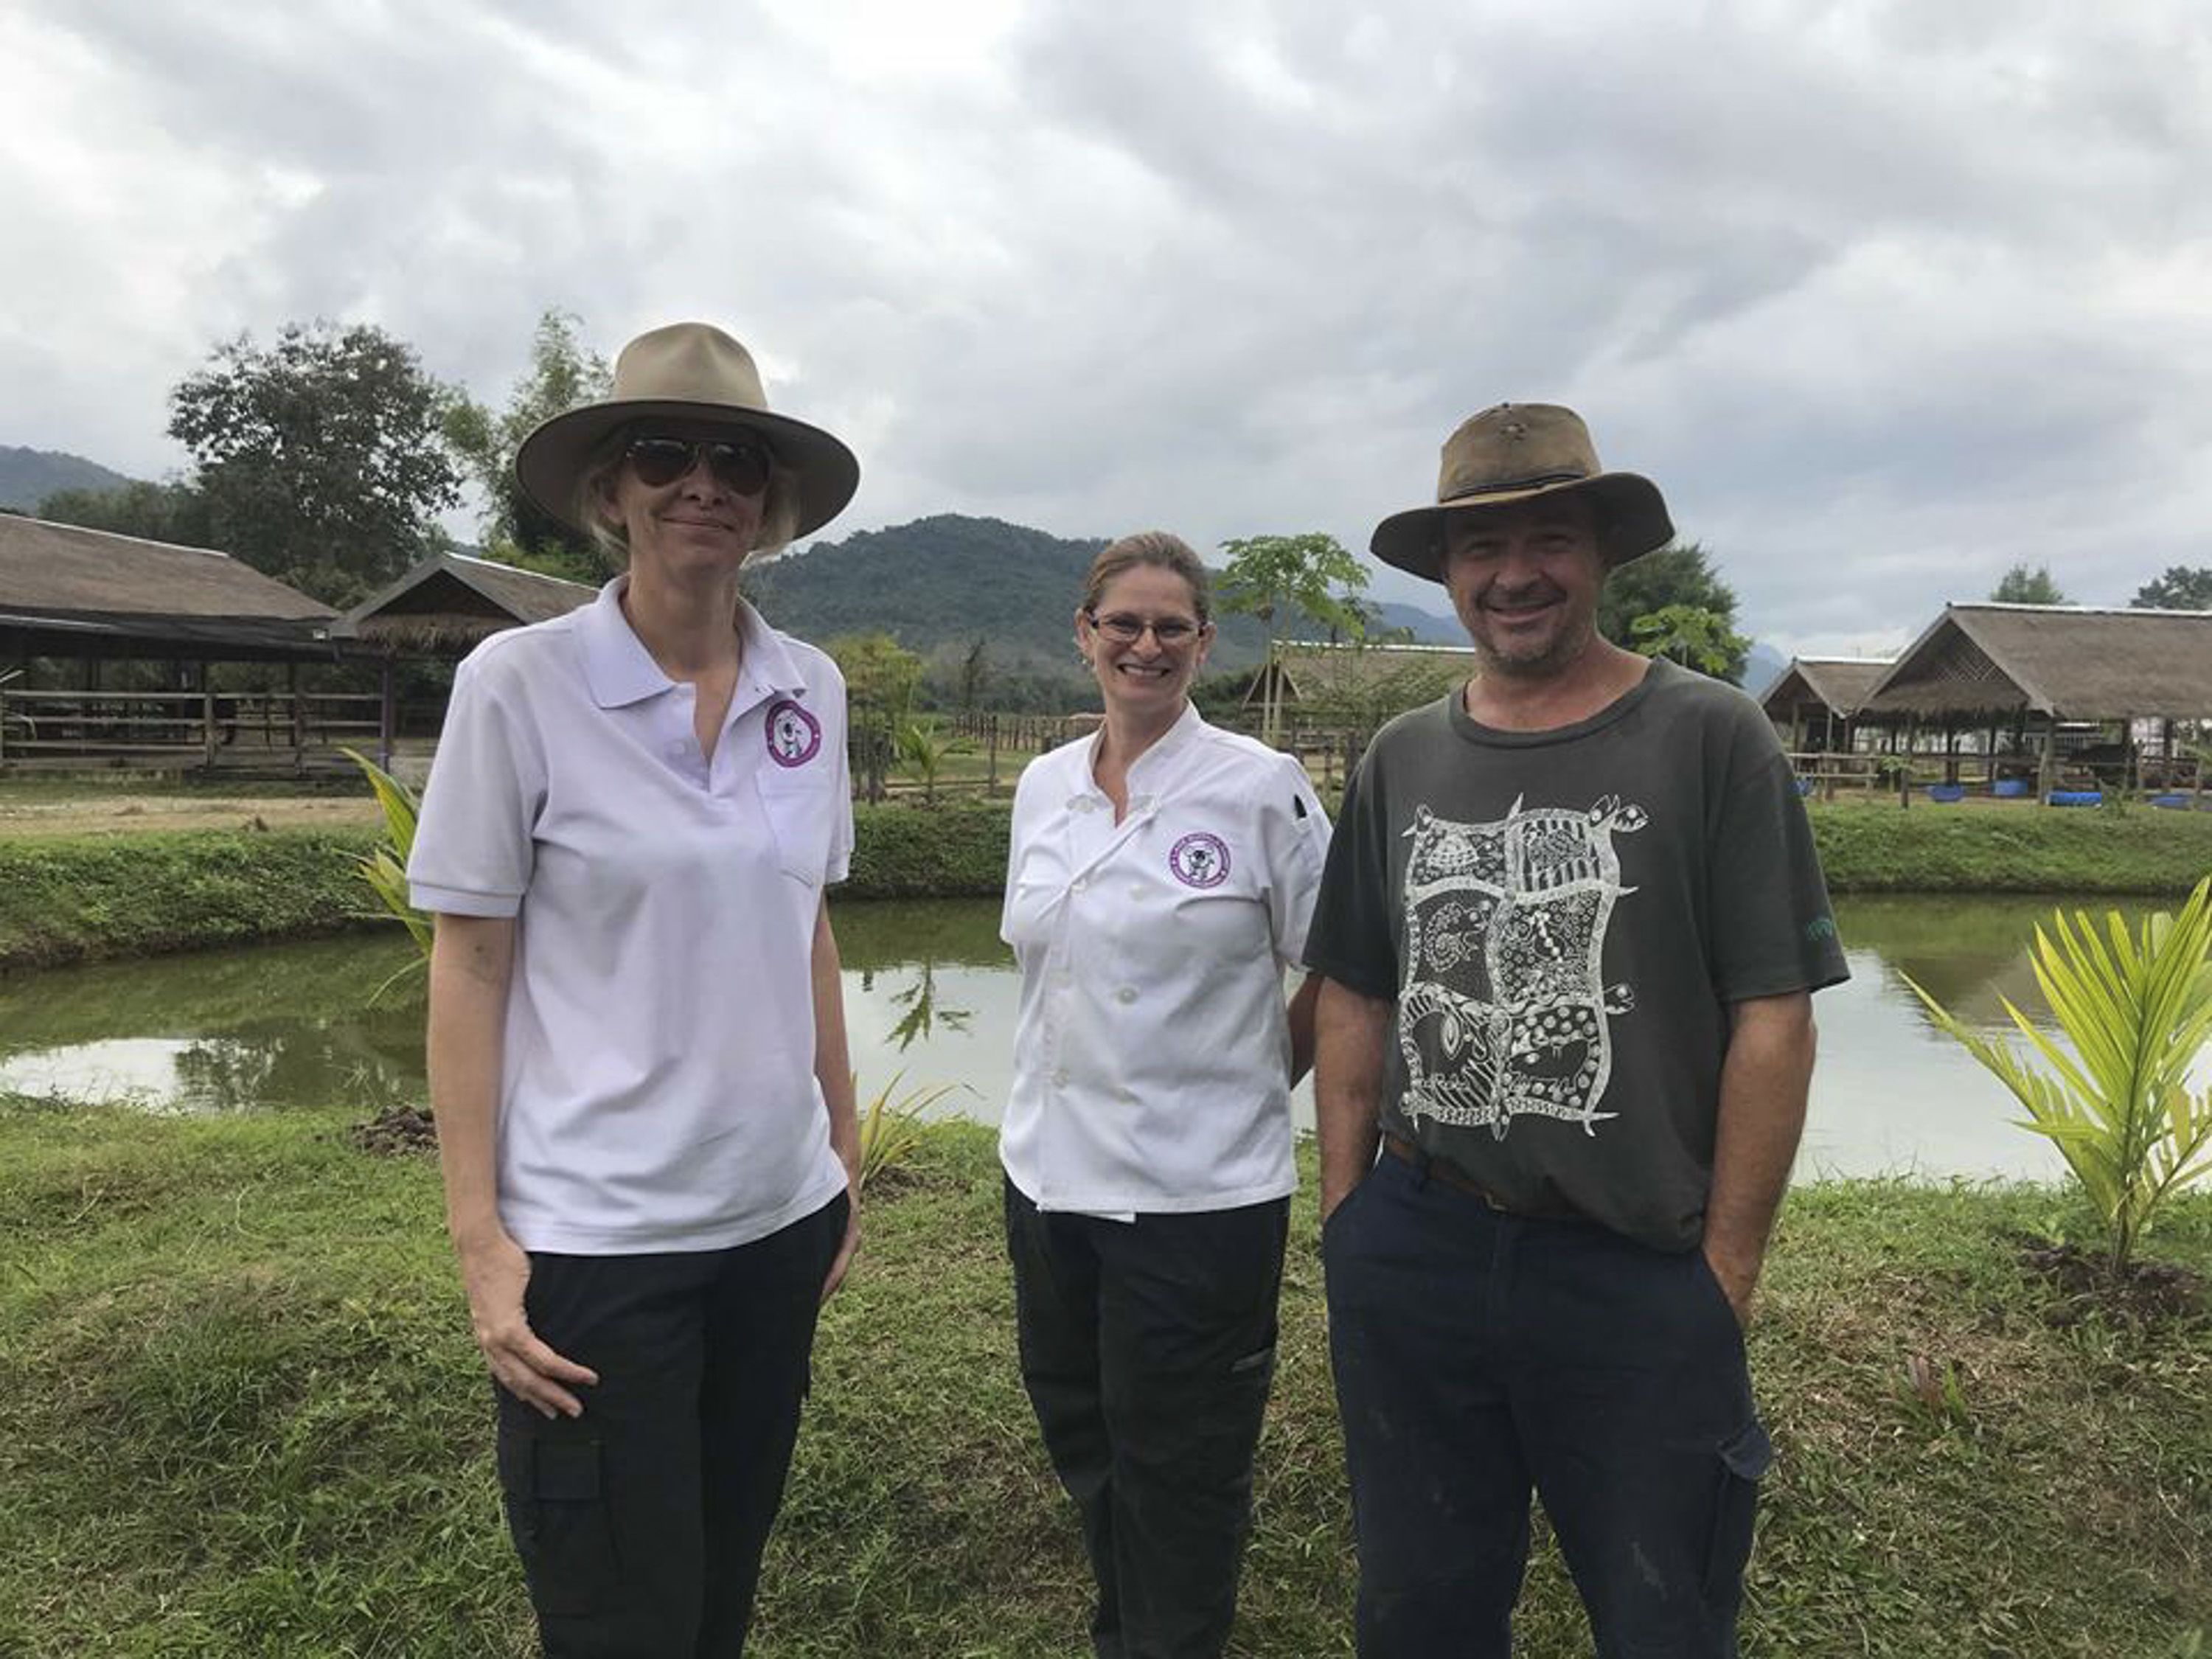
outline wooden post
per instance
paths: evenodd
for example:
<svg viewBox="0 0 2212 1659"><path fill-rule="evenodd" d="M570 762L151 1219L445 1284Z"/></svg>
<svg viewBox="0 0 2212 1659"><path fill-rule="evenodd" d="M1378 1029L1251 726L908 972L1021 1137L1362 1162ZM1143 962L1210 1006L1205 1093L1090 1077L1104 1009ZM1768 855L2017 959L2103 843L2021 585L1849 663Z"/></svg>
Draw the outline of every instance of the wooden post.
<svg viewBox="0 0 2212 1659"><path fill-rule="evenodd" d="M295 772L305 770L306 715L299 684L299 665L289 662L287 665L287 687L291 703L291 720L293 761Z"/></svg>
<svg viewBox="0 0 2212 1659"><path fill-rule="evenodd" d="M2055 744L2057 721L2054 714L2047 719L2042 743L2039 772L2038 793L2039 802L2047 805L2055 786L2056 763Z"/></svg>
<svg viewBox="0 0 2212 1659"><path fill-rule="evenodd" d="M995 713L985 717L985 732L988 748L987 799L995 796L998 785L999 720Z"/></svg>
<svg viewBox="0 0 2212 1659"><path fill-rule="evenodd" d="M380 690L378 766L388 772L392 768L396 745L396 666L394 659L387 654L382 658L380 671Z"/></svg>
<svg viewBox="0 0 2212 1659"><path fill-rule="evenodd" d="M216 714L216 698L213 691L203 685L201 698L202 740L204 768L211 773L217 764L218 735Z"/></svg>

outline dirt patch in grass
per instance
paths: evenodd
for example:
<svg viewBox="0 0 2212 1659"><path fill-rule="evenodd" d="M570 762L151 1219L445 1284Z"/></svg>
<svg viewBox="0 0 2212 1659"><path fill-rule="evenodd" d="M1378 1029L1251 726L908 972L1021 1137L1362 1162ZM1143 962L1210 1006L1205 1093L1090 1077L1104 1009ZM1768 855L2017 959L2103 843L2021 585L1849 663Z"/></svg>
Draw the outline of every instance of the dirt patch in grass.
<svg viewBox="0 0 2212 1659"><path fill-rule="evenodd" d="M155 830L373 828L382 822L377 805L369 797L149 793L93 796L64 799L0 799L0 836L138 834Z"/></svg>
<svg viewBox="0 0 2212 1659"><path fill-rule="evenodd" d="M2107 1257L2070 1244L2023 1235L2015 1239L2021 1263L2057 1295L2044 1314L2052 1325L2069 1325L2096 1314L2139 1325L2200 1319L2208 1313L2203 1279L2190 1269L2175 1263L2138 1260L2116 1278Z"/></svg>
<svg viewBox="0 0 2212 1659"><path fill-rule="evenodd" d="M374 1156L392 1157L434 1152L437 1146L435 1123L428 1110L409 1104L388 1107L371 1119L347 1129L347 1139L356 1147Z"/></svg>

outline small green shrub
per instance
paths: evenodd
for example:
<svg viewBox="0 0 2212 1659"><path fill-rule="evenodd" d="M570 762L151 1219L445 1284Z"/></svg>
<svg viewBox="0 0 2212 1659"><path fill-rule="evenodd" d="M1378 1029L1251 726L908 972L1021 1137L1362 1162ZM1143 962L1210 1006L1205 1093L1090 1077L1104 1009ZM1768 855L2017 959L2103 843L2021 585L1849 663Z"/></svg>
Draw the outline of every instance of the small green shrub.
<svg viewBox="0 0 2212 1659"><path fill-rule="evenodd" d="M2030 1114L2023 1127L2051 1139L2099 1212L2111 1236L2110 1261L2116 1276L2127 1269L2136 1239L2170 1196L2212 1168L2212 1089L2194 1092L2188 1085L2191 1064L2212 1032L2212 876L2199 883L2177 917L2155 912L2131 935L2121 914L2107 912L2102 933L2087 913L2054 913L2052 935L2038 927L2033 962L2038 982L2073 1052L2060 1048L2008 1000L2006 1011L2050 1069L2033 1066L2008 1043L1986 1038L1963 1024L1908 975L1906 981L1941 1026L2014 1092Z"/></svg>

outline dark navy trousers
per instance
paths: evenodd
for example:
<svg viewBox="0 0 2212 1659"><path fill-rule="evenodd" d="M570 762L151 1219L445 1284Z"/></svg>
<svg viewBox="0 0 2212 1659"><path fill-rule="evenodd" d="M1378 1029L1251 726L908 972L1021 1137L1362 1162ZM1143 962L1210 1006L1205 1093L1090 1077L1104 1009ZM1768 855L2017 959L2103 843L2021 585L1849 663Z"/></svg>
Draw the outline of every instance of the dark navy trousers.
<svg viewBox="0 0 2212 1659"><path fill-rule="evenodd" d="M1759 1479L1771 1454L1751 1397L1741 1327L1699 1250L1663 1254L1591 1224L1512 1217L1402 1161L1385 1157L1330 1217L1322 1237L1334 1371L1344 1426L1360 1560L1357 1638L1363 1659L1509 1659L1511 1619L1529 1547L1531 1489L1543 1502L1588 1613L1600 1659L1719 1659L1736 1654L1735 1625Z"/></svg>
<svg viewBox="0 0 2212 1659"><path fill-rule="evenodd" d="M1274 1366L1279 1291L1287 1231L1288 1200L1188 1214L1141 1214L1132 1223L1063 1212L1041 1212L1010 1181L1005 1183L1006 1225L1015 1285L1022 1373L1056 1474L1077 1506L1098 1592L1091 1638L1098 1659L1218 1659L1229 1640L1250 1515L1254 1458Z"/></svg>

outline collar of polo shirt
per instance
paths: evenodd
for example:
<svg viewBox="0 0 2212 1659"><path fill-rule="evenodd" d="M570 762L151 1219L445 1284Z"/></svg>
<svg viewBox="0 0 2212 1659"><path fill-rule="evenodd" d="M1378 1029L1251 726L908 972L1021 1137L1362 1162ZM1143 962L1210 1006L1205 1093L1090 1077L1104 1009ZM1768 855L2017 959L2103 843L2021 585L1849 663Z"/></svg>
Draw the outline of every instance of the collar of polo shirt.
<svg viewBox="0 0 2212 1659"><path fill-rule="evenodd" d="M620 599L629 577L618 574L604 586L596 601L578 615L578 635L586 679L594 702L601 708L623 707L659 695L676 684L659 667L630 626L621 608ZM747 602L739 599L737 620L743 643L742 659L747 677L764 693L779 693L804 698L807 690L804 674L783 643Z"/></svg>

